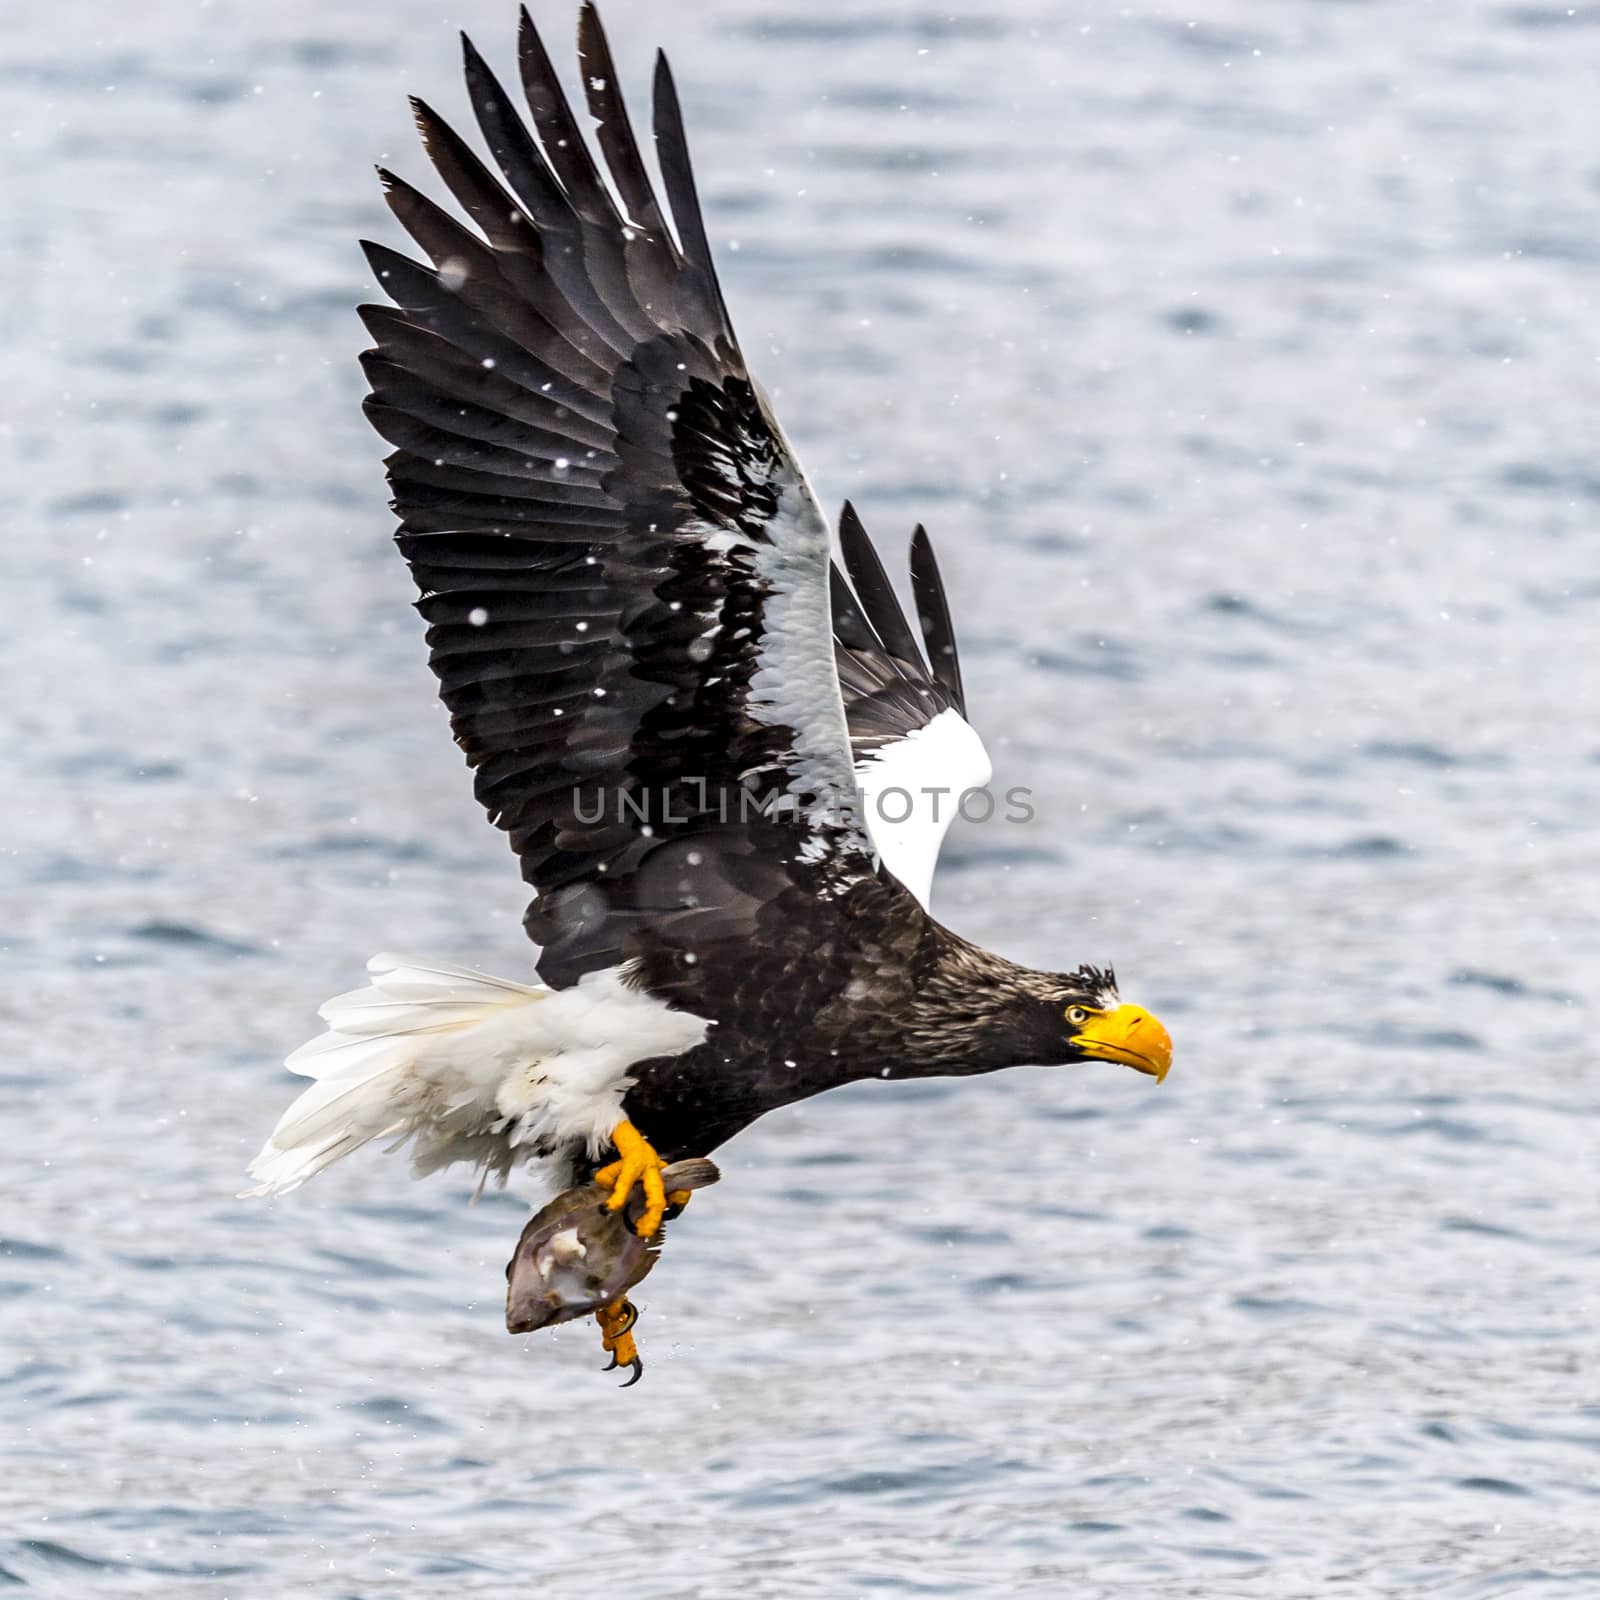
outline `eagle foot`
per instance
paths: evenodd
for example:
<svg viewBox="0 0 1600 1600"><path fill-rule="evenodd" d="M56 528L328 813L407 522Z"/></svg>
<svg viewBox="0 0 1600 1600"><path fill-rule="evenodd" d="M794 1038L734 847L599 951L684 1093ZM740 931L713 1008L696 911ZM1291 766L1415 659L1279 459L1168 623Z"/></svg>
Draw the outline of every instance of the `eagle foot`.
<svg viewBox="0 0 1600 1600"><path fill-rule="evenodd" d="M601 1330L603 1347L612 1357L604 1371L610 1371L625 1366L631 1368L632 1375L621 1387L630 1387L641 1378L644 1367L631 1332L638 1319L638 1309L624 1296L595 1312L595 1319Z"/></svg>
<svg viewBox="0 0 1600 1600"><path fill-rule="evenodd" d="M613 1129L611 1139L619 1158L594 1173L594 1182L613 1189L606 1206L613 1211L623 1211L636 1184L642 1183L646 1205L635 1226L638 1236L651 1238L661 1226L669 1200L665 1192L661 1174L665 1164L650 1143L625 1119ZM678 1190L669 1199L678 1210L687 1200L689 1192Z"/></svg>

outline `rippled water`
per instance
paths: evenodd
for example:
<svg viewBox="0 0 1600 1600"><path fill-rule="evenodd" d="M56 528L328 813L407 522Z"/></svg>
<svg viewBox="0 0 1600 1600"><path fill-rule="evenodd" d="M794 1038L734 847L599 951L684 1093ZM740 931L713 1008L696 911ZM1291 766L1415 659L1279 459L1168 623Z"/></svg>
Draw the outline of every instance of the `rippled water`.
<svg viewBox="0 0 1600 1600"><path fill-rule="evenodd" d="M826 1597L887 1594L1588 1596L1600 1593L1600 1393L1596 1387L1597 882L1600 143L1595 6L1201 1L1184 11L1051 4L611 3L606 13L636 95L658 39L672 46L736 321L829 503L850 492L882 539L927 518L955 581L972 700L1006 783L1036 790L1036 826L971 828L955 839L939 907L958 929L1041 964L1107 961L1173 1025L1179 1064L1163 1090L1109 1068L1030 1070L962 1083L862 1086L772 1117L727 1148L725 1184L696 1203L643 1296L646 1383L616 1394L587 1327L516 1341L501 1331L502 1270L523 1206L366 1156L278 1204L235 1202L243 1165L293 1087L277 1063L372 950L395 945L526 971L515 864L477 815L433 696L359 401L359 232L393 239L369 163L421 174L404 92L459 114L454 25L509 63L510 3L80 4L8 13L4 62L4 681L0 1578L53 1595L355 1596L473 1594Z"/></svg>

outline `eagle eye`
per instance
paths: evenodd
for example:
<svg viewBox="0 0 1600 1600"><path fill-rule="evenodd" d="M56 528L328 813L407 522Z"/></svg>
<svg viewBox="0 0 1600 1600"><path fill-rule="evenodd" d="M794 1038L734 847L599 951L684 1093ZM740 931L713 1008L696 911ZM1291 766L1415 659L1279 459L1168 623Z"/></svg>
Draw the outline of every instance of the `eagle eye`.
<svg viewBox="0 0 1600 1600"><path fill-rule="evenodd" d="M1076 1026L1080 1026L1088 1020L1089 1012L1085 1007L1077 1005L1067 1008L1066 1017L1069 1022Z"/></svg>

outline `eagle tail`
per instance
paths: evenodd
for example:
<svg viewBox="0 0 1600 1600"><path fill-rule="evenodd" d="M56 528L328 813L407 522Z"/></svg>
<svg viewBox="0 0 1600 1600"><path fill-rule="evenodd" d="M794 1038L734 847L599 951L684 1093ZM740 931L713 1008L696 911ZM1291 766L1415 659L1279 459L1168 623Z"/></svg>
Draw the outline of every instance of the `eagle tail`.
<svg viewBox="0 0 1600 1600"><path fill-rule="evenodd" d="M287 1057L288 1068L315 1081L291 1104L248 1170L257 1183L245 1196L284 1193L374 1138L430 1132L442 1148L423 1164L437 1165L458 1155L449 1134L482 1125L485 1091L492 1105L495 1075L461 1071L480 1054L465 1035L485 1022L546 998L548 991L434 961L382 953L367 962L372 985L330 999L318 1011L329 1029Z"/></svg>

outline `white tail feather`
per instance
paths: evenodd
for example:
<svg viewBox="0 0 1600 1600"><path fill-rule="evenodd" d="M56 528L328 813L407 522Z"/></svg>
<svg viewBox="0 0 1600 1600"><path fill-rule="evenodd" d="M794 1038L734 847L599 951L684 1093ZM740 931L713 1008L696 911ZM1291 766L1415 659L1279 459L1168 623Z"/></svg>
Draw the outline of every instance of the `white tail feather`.
<svg viewBox="0 0 1600 1600"><path fill-rule="evenodd" d="M544 999L549 991L418 958L381 954L368 961L373 986L331 998L318 1011L330 1028L288 1056L289 1069L317 1080L291 1104L248 1170L259 1182L247 1195L285 1192L372 1139L399 1133L403 1138L425 1123L441 1123L440 1132L461 1133L493 1113L495 1094L505 1070L498 1051L481 1052L486 1073L465 1072L479 1052L462 1051L460 1035L499 1015Z"/></svg>
<svg viewBox="0 0 1600 1600"><path fill-rule="evenodd" d="M372 986L335 997L320 1009L329 1030L295 1051L286 1062L291 1070L316 1080L288 1109L248 1171L258 1182L251 1195L292 1190L327 1165L376 1138L414 1139L412 1169L419 1174L468 1160L503 1177L518 1162L555 1154L568 1162L579 1148L598 1157L620 1119L633 1063L690 1049L705 1040L708 1023L628 985L621 967L591 973L562 991L524 985L445 964L383 954L368 963Z"/></svg>

